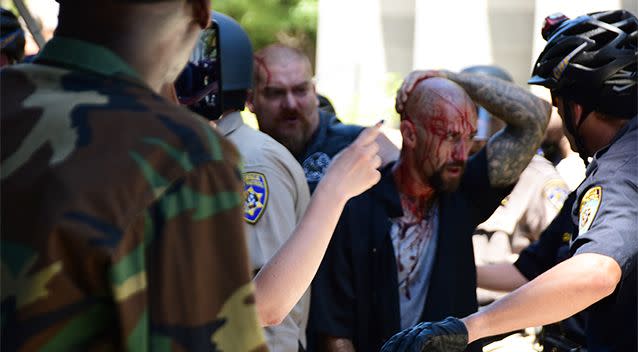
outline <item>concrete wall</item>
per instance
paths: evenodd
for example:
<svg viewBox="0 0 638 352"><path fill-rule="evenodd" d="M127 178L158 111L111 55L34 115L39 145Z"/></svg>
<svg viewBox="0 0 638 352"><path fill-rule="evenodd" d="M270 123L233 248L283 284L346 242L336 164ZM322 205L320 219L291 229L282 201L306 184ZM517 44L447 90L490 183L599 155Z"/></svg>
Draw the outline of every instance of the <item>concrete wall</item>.
<svg viewBox="0 0 638 352"><path fill-rule="evenodd" d="M319 91L333 100L339 115L347 121L368 124L393 114L393 94L402 77L415 68L445 68L453 70L476 64L496 64L510 72L517 84L526 85L533 63L545 44L540 34L541 25L547 15L560 11L571 17L594 11L623 8L638 14L638 0L320 0L319 29L317 51L317 84Z"/></svg>

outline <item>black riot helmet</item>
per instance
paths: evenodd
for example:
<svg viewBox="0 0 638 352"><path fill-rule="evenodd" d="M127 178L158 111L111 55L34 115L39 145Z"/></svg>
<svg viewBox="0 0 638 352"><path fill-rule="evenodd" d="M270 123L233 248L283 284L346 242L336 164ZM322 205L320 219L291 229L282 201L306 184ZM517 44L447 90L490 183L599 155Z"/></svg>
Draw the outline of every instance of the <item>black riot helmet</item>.
<svg viewBox="0 0 638 352"><path fill-rule="evenodd" d="M0 52L8 57L11 62L18 62L24 57L25 37L24 32L16 16L11 12L3 8L0 8Z"/></svg>
<svg viewBox="0 0 638 352"><path fill-rule="evenodd" d="M636 115L637 73L636 75L637 35L638 19L626 10L610 11L593 13L570 20L562 14L556 14L546 18L542 33L547 42L546 46L535 64L529 84L541 85L550 89L553 95L574 101L584 106L586 112L596 111L617 117L630 118Z"/></svg>
<svg viewBox="0 0 638 352"><path fill-rule="evenodd" d="M495 118L485 109L479 105L477 105L477 115L478 119L477 124L477 132L474 139L477 141L486 141L495 133L503 127L504 127L504 123L497 118ZM514 82L510 74L502 68L494 65L477 65L462 69L461 73L468 73L495 77L510 82Z"/></svg>
<svg viewBox="0 0 638 352"><path fill-rule="evenodd" d="M211 120L218 119L225 110L244 110L248 90L252 87L253 55L252 45L248 36L237 21L222 13L214 12L212 25L203 31L187 65L175 84L177 94L182 104L187 105L194 111Z"/></svg>

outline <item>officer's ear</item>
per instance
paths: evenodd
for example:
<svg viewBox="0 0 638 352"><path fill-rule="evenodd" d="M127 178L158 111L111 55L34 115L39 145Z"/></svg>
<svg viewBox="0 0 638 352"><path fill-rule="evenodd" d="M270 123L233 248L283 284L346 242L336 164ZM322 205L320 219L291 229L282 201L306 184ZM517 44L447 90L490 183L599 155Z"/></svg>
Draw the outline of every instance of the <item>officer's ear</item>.
<svg viewBox="0 0 638 352"><path fill-rule="evenodd" d="M573 101L569 101L568 104L568 108L571 109L571 114L573 117L575 121L572 122L574 122L574 126L578 126L580 125L580 121L586 117L582 115L584 111L583 106Z"/></svg>
<svg viewBox="0 0 638 352"><path fill-rule="evenodd" d="M403 145L411 148L415 148L417 140L416 135L416 130L414 124L411 120L405 119L400 122L400 130L402 135L403 141Z"/></svg>

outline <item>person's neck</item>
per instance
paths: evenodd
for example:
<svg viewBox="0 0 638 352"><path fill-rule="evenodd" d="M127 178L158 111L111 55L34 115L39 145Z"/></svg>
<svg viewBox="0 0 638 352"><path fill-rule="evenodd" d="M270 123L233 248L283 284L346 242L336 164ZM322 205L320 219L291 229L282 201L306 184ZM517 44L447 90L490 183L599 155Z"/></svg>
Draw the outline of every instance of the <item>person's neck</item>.
<svg viewBox="0 0 638 352"><path fill-rule="evenodd" d="M400 159L393 168L393 177L398 190L402 197L402 205L413 214L412 215L420 219L428 212L437 197L437 193L432 186L420 180L416 172L405 162Z"/></svg>
<svg viewBox="0 0 638 352"><path fill-rule="evenodd" d="M589 155L592 156L597 152L610 144L621 130L630 120L615 118L608 118L594 112L595 116L590 117L590 123L586 120L581 133L585 142L585 146Z"/></svg>
<svg viewBox="0 0 638 352"><path fill-rule="evenodd" d="M76 32L58 31L56 35L87 42L102 46L115 54L132 68L151 89L158 93L162 93L162 87L166 84L162 70L158 69L161 65L160 61L152 62L145 58L152 57L149 50L145 50L143 46L137 46L131 43L119 42L121 43L113 43L109 41L103 40L100 36L82 35ZM135 50L131 49L135 46Z"/></svg>

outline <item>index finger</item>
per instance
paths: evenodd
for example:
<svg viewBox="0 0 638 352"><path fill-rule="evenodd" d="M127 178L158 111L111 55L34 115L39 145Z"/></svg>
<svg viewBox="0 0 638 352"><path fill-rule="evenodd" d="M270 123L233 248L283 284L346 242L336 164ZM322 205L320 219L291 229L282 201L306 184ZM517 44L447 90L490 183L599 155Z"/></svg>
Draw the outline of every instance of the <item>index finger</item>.
<svg viewBox="0 0 638 352"><path fill-rule="evenodd" d="M373 126L365 128L357 138L354 143L361 145L366 145L374 141L380 133L380 128L385 120L381 120Z"/></svg>

